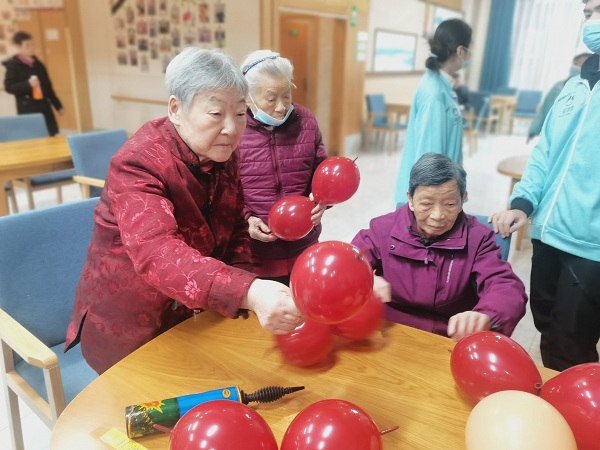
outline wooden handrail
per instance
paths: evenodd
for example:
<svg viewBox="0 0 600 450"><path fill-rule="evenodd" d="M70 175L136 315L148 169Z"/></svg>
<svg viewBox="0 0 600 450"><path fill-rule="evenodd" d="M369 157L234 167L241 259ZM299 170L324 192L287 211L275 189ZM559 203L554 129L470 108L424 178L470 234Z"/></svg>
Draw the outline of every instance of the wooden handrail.
<svg viewBox="0 0 600 450"><path fill-rule="evenodd" d="M166 100L158 100L148 99L133 97L118 95L113 95L110 97L114 100L119 101L123 101L150 104L164 106L168 105Z"/></svg>

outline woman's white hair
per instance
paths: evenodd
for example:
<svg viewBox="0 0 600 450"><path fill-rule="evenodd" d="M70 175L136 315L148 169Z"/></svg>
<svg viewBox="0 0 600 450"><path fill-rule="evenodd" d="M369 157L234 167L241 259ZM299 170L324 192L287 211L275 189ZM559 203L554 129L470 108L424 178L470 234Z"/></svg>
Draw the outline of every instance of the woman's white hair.
<svg viewBox="0 0 600 450"><path fill-rule="evenodd" d="M233 58L218 49L202 49L194 47L189 47L182 50L169 64L166 69L165 80L169 93L180 101L182 109L186 112L196 93L204 93L217 90L234 89L240 92L242 96L246 97L248 93L248 84Z"/></svg>
<svg viewBox="0 0 600 450"><path fill-rule="evenodd" d="M241 66L242 72L246 78L251 92L254 92L255 88L263 81L265 76L274 77L286 76L292 84L293 80L293 65L289 59L281 57L279 53L274 52L270 50L256 50L248 55L244 58Z"/></svg>

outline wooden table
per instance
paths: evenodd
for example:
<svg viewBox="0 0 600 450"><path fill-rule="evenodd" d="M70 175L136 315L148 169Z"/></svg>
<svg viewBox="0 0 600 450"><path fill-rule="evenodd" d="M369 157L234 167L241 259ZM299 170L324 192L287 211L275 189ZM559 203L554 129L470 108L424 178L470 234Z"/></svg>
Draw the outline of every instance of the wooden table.
<svg viewBox="0 0 600 450"><path fill-rule="evenodd" d="M498 162L497 171L502 174L511 177L511 185L509 191L509 198L512 193L514 187L517 182L520 181L528 161L530 155L520 155L516 156L510 157ZM522 241L528 227L528 224L517 231L517 238L515 246L517 250L521 250Z"/></svg>
<svg viewBox="0 0 600 450"><path fill-rule="evenodd" d="M60 135L54 137L40 138L6 142L0 143L0 187L4 186L6 182L13 179L22 178L54 171L73 168L72 160L66 137ZM6 195L0 195L0 216L8 215L9 211Z"/></svg>
<svg viewBox="0 0 600 450"><path fill-rule="evenodd" d="M457 391L450 370L450 356L454 343L449 339L405 326L388 324L368 341L352 342L337 340L335 355L330 361L314 368L297 368L284 363L271 335L260 327L254 316L247 320L230 320L209 311L193 317L155 339L125 358L94 381L70 403L60 417L52 433L50 447L54 450L68 450L79 448L89 450L106 448L99 438L113 427L126 433L124 410L127 405L142 403L236 385L248 393L269 385L288 386L304 385L306 389L268 404L252 404L271 427L279 444L291 420L304 408L315 402L330 398L343 399L359 405L374 419L381 430L397 425L400 429L382 436L385 448L419 450L446 449L465 449L465 427L472 405ZM135 439L148 449L168 449L169 435L160 433ZM557 373L540 367L544 381Z"/></svg>

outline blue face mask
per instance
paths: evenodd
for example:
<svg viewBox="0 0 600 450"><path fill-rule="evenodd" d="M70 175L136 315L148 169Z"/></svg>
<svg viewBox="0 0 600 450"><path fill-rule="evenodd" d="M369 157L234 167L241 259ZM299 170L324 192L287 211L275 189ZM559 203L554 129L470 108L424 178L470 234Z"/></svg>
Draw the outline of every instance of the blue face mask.
<svg viewBox="0 0 600 450"><path fill-rule="evenodd" d="M277 119L271 116L258 107L252 97L249 94L249 96L257 110L257 111L253 113L253 117L257 120L267 125L276 127L282 125L287 120L294 109L293 103L291 104L286 114L283 119Z"/></svg>
<svg viewBox="0 0 600 450"><path fill-rule="evenodd" d="M583 41L586 46L593 52L599 54L600 52L600 19L592 19L594 20L589 20L584 24L583 31Z"/></svg>

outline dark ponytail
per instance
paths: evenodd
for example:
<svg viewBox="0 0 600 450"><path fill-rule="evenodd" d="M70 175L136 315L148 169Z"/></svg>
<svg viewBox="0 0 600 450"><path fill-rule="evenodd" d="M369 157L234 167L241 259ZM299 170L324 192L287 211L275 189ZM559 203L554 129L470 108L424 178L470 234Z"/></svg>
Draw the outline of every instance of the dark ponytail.
<svg viewBox="0 0 600 450"><path fill-rule="evenodd" d="M463 21L459 19L450 19L442 22L435 31L433 38L429 40L431 54L426 61L426 67L431 70L439 71L443 63L455 55L459 46L467 48L470 46L472 34L471 27Z"/></svg>

